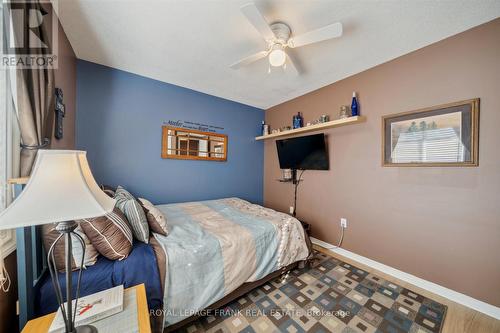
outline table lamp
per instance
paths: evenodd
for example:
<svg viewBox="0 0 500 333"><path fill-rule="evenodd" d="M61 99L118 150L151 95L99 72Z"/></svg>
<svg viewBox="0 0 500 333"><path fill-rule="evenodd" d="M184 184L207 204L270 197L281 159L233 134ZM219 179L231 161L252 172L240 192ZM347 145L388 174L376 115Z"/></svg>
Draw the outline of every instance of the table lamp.
<svg viewBox="0 0 500 333"><path fill-rule="evenodd" d="M0 213L0 230L54 223L59 223L56 227L60 234L48 252L48 265L57 298L64 320L67 333L97 332L95 327L88 325L75 327L76 312L72 303L72 235L80 242L83 250L82 260L76 288L75 305L78 301L81 274L85 252L85 241L74 231L77 226L76 220L101 216L113 210L116 201L101 191L93 177L84 151L58 150L39 150L30 178L24 189L13 203ZM64 300L57 273L57 269L54 257L54 246L64 237L65 243L66 295L66 306L64 306Z"/></svg>

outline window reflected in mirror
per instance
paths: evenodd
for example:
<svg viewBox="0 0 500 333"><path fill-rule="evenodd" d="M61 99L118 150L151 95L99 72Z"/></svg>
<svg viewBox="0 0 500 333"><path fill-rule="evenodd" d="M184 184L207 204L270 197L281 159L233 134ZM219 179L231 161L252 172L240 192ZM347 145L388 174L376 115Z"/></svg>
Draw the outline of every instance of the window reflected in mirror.
<svg viewBox="0 0 500 333"><path fill-rule="evenodd" d="M163 126L162 131L162 158L185 159L200 160L223 161L227 161L227 136L222 134L201 131L183 128L179 128L167 126Z"/></svg>

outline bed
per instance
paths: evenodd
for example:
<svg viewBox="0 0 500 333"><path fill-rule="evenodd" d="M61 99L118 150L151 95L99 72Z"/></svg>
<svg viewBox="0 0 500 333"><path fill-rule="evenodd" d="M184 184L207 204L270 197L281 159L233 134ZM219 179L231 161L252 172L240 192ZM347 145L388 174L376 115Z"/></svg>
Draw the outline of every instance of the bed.
<svg viewBox="0 0 500 333"><path fill-rule="evenodd" d="M101 257L96 264L87 268L82 275L81 295L87 295L122 283L126 287L145 282L149 306L155 332L170 331L183 325L193 319L193 314L203 309L219 307L293 267L299 262L307 259L310 253L307 237L299 221L288 215L236 198L227 198L218 200L161 205L156 206L166 215L169 226L169 235L152 234L149 244L136 242L128 258L121 261L111 261ZM54 311L57 307L50 277L43 277L36 289L36 316ZM59 280L64 283L62 273Z"/></svg>

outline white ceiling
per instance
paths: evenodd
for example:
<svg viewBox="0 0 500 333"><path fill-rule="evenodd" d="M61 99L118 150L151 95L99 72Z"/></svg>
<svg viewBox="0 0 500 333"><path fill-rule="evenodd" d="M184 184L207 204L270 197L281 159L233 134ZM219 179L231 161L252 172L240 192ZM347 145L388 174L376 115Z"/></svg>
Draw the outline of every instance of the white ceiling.
<svg viewBox="0 0 500 333"><path fill-rule="evenodd" d="M278 69L267 75L268 64L266 58L238 71L230 69L229 65L246 56L264 49L266 45L259 34L240 12L239 7L251 0L166 0L124 0L120 1L60 0L58 6L60 19L78 58L105 65L162 81L265 109L347 77L488 21L500 16L500 0L435 1L431 0L409 1L269 0L255 2L269 22L284 21L298 34L338 21L344 23L344 37L292 50L292 55L302 70L301 76L293 76Z"/></svg>

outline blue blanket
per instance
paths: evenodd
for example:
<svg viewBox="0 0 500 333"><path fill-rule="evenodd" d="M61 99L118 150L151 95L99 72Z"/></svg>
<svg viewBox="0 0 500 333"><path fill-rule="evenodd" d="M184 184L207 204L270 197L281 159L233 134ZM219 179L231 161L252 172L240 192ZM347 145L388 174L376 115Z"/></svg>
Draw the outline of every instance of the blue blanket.
<svg viewBox="0 0 500 333"><path fill-rule="evenodd" d="M131 252L127 258L121 261L112 261L100 256L95 264L89 267L82 272L80 295L84 296L123 284L125 288L131 287L141 283L145 284L149 309L162 309L163 297L156 257L151 246L140 242L136 241ZM50 274L46 274L36 297L36 316L44 315L56 311L58 307L57 301L51 279ZM59 273L59 279L62 289L65 290L65 273ZM76 283L79 272L73 272L73 297L76 290Z"/></svg>

